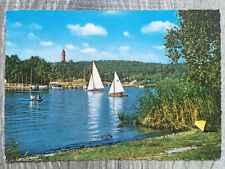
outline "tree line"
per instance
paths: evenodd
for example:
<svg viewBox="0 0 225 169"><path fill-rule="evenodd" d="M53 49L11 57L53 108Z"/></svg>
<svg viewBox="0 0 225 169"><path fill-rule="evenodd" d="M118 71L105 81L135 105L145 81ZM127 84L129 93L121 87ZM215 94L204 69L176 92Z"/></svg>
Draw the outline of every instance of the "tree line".
<svg viewBox="0 0 225 169"><path fill-rule="evenodd" d="M79 62L75 62L71 61L67 62L57 62L53 63L51 62L47 62L43 59L37 56L31 56L31 59L22 60L16 55L12 55L10 56L6 56L6 62L5 77L8 82L21 83L30 83L30 82L38 84L47 84L51 81L55 81L59 80L66 81L73 81L73 79L80 79L85 77L86 81L88 81L91 73L92 66L92 62L83 61ZM102 80L107 82L111 82L113 78L113 72L116 71L122 82L129 82L135 80L139 81L143 81L146 83L155 83L168 77L173 78L179 77L182 73L186 72L185 64L172 64L148 63L133 61L116 61L112 60L106 61L101 60L95 62Z"/></svg>

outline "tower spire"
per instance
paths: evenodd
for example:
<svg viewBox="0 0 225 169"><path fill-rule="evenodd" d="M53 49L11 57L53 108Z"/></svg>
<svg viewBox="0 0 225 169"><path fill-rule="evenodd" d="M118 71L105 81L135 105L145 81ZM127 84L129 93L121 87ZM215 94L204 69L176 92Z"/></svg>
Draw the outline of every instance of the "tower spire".
<svg viewBox="0 0 225 169"><path fill-rule="evenodd" d="M62 62L65 62L65 56L66 58L65 50L63 48L62 55Z"/></svg>

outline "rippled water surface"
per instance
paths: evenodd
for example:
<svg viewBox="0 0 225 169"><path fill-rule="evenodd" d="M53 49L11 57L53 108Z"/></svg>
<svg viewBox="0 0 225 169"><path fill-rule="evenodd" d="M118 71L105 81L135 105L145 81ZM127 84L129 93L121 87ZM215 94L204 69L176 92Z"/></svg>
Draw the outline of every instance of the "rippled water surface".
<svg viewBox="0 0 225 169"><path fill-rule="evenodd" d="M107 94L109 89L107 86L103 92L94 93L81 90L59 90L53 89L46 91L32 91L33 95L41 94L44 100L41 102L30 101L30 91L6 91L5 110L5 134L6 142L11 139L16 140L19 144L21 152L37 153L46 152L50 150L74 148L84 145L90 146L112 142L117 142L125 140L132 140L142 137L153 137L159 135L163 135L169 133L166 131L157 130L142 128L137 128L119 127L119 121L117 115L118 110L128 113L134 113L134 105L137 105L139 96L142 95L145 89L142 89L130 87L125 87L126 94L128 94L128 97L108 97ZM104 135L111 135L113 138L106 136Z"/></svg>

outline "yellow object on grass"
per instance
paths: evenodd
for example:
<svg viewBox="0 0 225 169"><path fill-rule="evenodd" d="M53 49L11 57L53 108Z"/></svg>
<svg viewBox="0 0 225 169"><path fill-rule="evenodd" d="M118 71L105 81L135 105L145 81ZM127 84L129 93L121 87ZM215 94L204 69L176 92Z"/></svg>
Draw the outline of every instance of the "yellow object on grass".
<svg viewBox="0 0 225 169"><path fill-rule="evenodd" d="M206 125L206 121L202 121L204 120L200 121L196 121L195 124L200 130L204 131Z"/></svg>

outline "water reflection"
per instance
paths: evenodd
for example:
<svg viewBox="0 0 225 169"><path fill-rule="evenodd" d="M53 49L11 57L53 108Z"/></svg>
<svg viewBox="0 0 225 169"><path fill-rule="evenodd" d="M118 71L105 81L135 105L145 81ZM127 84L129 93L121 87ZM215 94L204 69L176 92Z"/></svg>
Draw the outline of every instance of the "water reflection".
<svg viewBox="0 0 225 169"><path fill-rule="evenodd" d="M113 135L117 135L120 129L118 127L119 123L118 114L118 112L124 111L122 110L123 106L124 98L120 97L108 97L109 99L110 110L111 116L111 123L113 127L111 128L113 133Z"/></svg>
<svg viewBox="0 0 225 169"><path fill-rule="evenodd" d="M121 97L107 97L109 98L110 108L112 113L115 114L116 113L117 114L119 110L120 112L122 109L123 103L123 99L125 98Z"/></svg>
<svg viewBox="0 0 225 169"><path fill-rule="evenodd" d="M29 107L32 112L32 109L36 107L37 106L39 106L40 102L36 101L28 101L30 102Z"/></svg>
<svg viewBox="0 0 225 169"><path fill-rule="evenodd" d="M101 105L101 99L104 93L102 92L87 92L88 96L88 134L89 132L88 136L89 136L91 141L93 141L97 140L97 136L99 135L100 130L99 121Z"/></svg>
<svg viewBox="0 0 225 169"><path fill-rule="evenodd" d="M36 95L40 93L44 100L42 102L30 101L30 92L22 92L12 91L6 92L5 117L5 137L6 141L12 139L16 140L20 146L20 151L23 153L39 153L60 148L63 148L73 144L91 144L94 140L100 144L105 141L106 141L104 136L109 136L107 141L120 141L128 139L133 139L142 135L150 134L150 136L157 134L155 133L164 134L163 132L153 130L129 127L119 128L118 110L129 114L133 112L132 106L137 104L138 97L143 91L143 89L128 87L125 89L129 97L119 98L121 97L108 97L107 95L109 88L106 86L104 92L99 92L95 93L82 90L51 90L44 92L38 91L32 94Z"/></svg>

